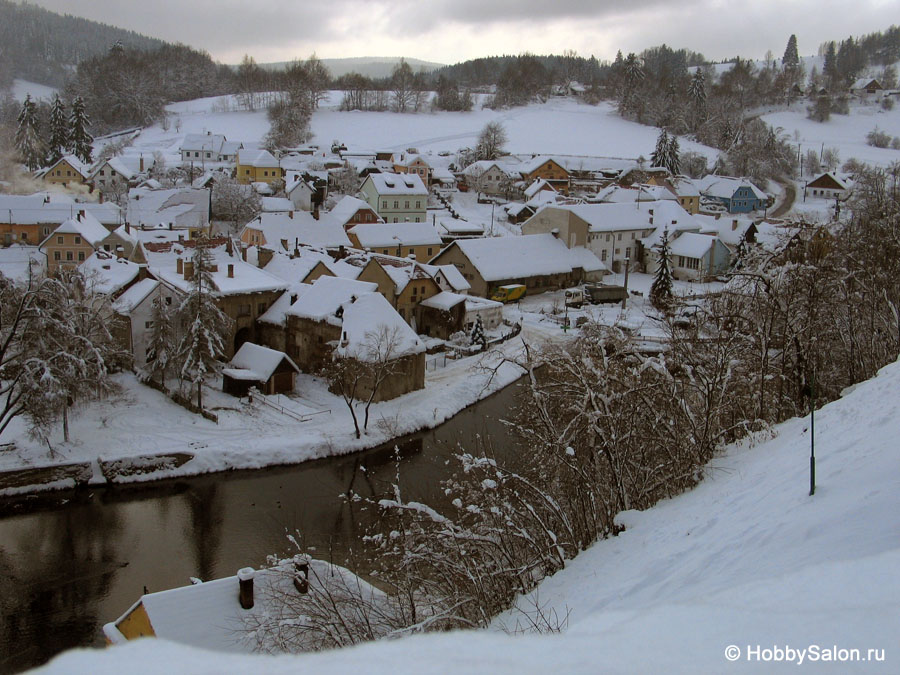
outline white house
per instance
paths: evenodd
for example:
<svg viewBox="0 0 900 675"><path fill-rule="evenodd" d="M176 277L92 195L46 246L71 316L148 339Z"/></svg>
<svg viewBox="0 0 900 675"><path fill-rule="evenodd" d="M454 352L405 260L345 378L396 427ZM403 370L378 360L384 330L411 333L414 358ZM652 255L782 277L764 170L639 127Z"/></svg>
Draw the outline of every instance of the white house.
<svg viewBox="0 0 900 675"><path fill-rule="evenodd" d="M410 222L423 223L426 219L428 191L418 174L404 174L374 173L368 175L360 189L361 196L386 223Z"/></svg>

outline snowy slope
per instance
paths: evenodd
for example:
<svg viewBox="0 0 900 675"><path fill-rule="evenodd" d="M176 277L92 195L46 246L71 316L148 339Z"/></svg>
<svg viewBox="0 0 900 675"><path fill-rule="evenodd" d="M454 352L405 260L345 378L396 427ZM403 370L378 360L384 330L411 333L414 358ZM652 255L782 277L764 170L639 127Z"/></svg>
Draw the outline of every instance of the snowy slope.
<svg viewBox="0 0 900 675"><path fill-rule="evenodd" d="M546 613L569 614L568 628L560 635L515 638L488 632L431 635L300 657L232 657L147 641L105 651L80 650L60 656L41 672L167 672L296 672L439 673L452 669L462 672L751 672L796 671L799 656L786 651L814 648L817 655L845 656L833 649L859 649L860 658L877 658L883 649L884 662L812 664L812 672L897 672L897 639L900 629L900 481L897 437L900 432L900 364L895 363L816 414L818 488L815 497L808 497L809 419L796 419L779 426L775 437L754 447L733 447L711 464L708 478L696 489L644 512L622 514L627 530L618 537L597 544L540 587L537 601ZM746 660L757 647L793 656L792 664ZM725 659L727 646L739 648L738 666ZM515 612L502 617L508 626L516 624Z"/></svg>

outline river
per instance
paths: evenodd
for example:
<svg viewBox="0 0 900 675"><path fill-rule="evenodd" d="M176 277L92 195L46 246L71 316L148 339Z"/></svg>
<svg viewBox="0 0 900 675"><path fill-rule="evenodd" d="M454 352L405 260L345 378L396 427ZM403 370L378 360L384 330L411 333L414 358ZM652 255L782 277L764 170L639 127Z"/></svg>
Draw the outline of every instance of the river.
<svg viewBox="0 0 900 675"><path fill-rule="evenodd" d="M0 672L16 672L42 663L63 650L77 646L102 645L101 625L122 615L146 589L151 592L186 585L192 576L206 580L232 575L241 567L263 565L268 554L294 553L285 535L299 531L302 545L317 558L339 562L376 515L364 502L351 503L340 496L350 489L363 496L383 493L398 479L405 497L439 505L443 502L439 482L456 469L451 458L460 446L471 450L478 443L490 443L498 456L515 454L518 442L501 420L509 416L519 385L513 385L465 410L437 428L405 439L396 452L393 444L365 452L288 467L225 473L134 486L87 489L3 503L0 519Z"/></svg>

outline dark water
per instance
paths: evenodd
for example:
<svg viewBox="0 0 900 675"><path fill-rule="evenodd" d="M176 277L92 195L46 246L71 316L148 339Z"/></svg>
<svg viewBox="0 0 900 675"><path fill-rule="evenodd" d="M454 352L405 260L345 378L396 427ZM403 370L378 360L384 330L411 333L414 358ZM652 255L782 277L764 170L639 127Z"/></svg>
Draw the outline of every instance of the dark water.
<svg viewBox="0 0 900 675"><path fill-rule="evenodd" d="M397 453L393 446L292 467L211 475L128 488L103 488L2 504L0 523L0 672L16 672L42 663L61 651L76 646L103 645L101 626L123 614L146 589L152 592L188 584L191 576L206 580L232 575L241 567L264 565L267 554L294 552L285 535L299 530L302 544L318 558L341 561L376 514L362 502L349 503L340 496L351 489L360 495L383 494L398 478L405 497L440 505L439 484L455 467L451 459L460 446L472 450L476 444L490 443L498 456L516 453L516 441L501 420L508 417L515 398L516 384L466 410L434 430L406 438Z"/></svg>

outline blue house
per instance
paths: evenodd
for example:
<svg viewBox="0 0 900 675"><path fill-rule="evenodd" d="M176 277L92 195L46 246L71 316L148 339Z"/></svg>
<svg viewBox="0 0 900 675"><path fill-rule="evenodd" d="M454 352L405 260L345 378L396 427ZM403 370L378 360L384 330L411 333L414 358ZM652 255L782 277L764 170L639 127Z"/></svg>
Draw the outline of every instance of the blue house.
<svg viewBox="0 0 900 675"><path fill-rule="evenodd" d="M747 179L716 176L708 176L700 181L701 187L701 195L714 199L723 205L729 213L746 213L765 208L767 200L765 193Z"/></svg>

